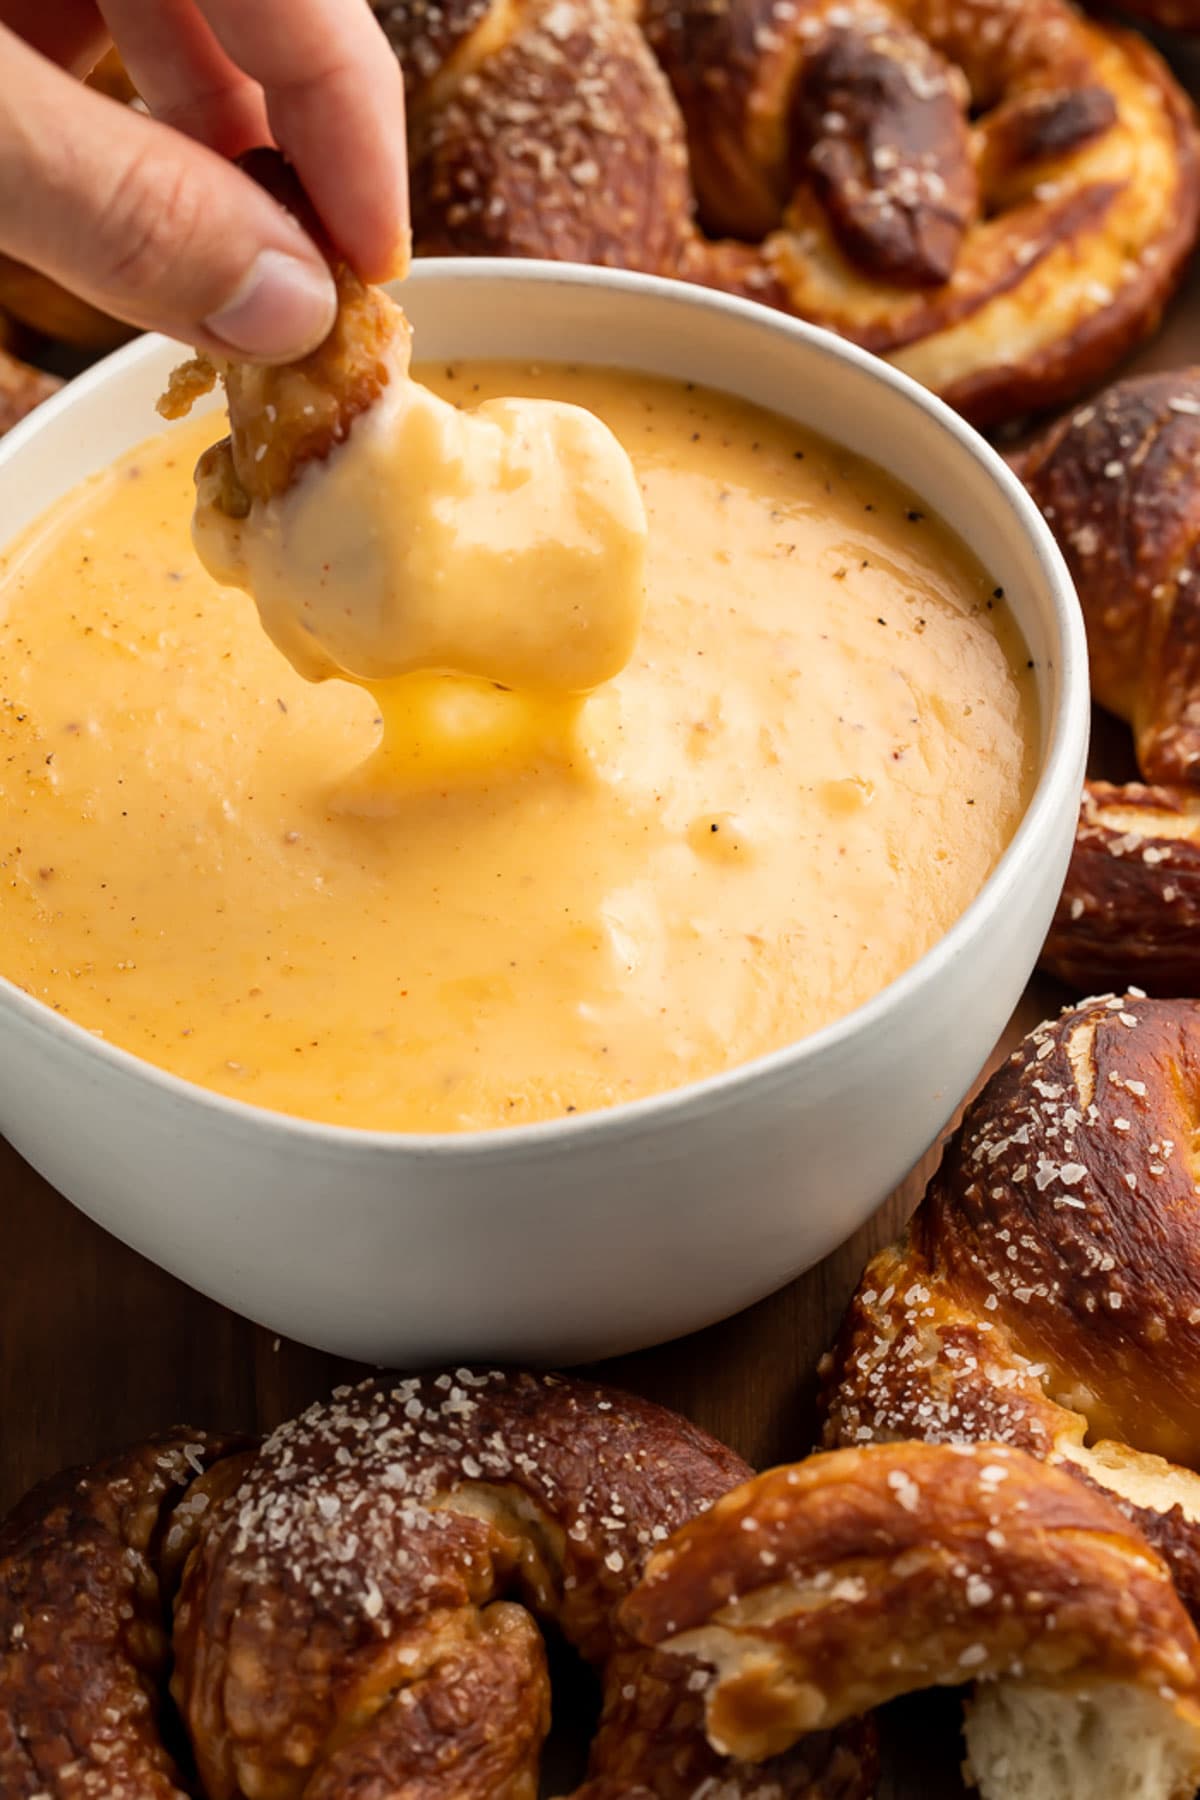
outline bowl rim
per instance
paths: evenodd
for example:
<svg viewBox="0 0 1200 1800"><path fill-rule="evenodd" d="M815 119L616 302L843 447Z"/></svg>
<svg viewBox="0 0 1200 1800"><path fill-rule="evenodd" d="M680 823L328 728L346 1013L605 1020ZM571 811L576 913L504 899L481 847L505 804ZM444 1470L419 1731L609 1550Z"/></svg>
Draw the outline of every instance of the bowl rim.
<svg viewBox="0 0 1200 1800"><path fill-rule="evenodd" d="M987 879L946 932L909 967L850 1012L802 1038L696 1081L592 1111L552 1119L459 1132L408 1132L351 1126L281 1112L204 1087L115 1044L46 1005L0 973L0 1025L10 1016L156 1091L169 1104L207 1109L233 1135L271 1134L315 1147L411 1160L513 1160L660 1123L678 1123L738 1097L740 1089L793 1074L872 1030L953 964L1014 887L1023 864L1061 803L1061 784L1074 781L1085 751L1090 713L1086 641L1079 602L1064 557L1031 497L998 452L946 403L895 366L818 326L719 290L630 271L534 259L431 257L416 260L404 282L391 285L400 298L409 284L448 279L572 290L583 288L661 299L723 319L742 321L856 370L890 392L892 400L918 408L952 442L954 454L979 464L1028 537L1051 604L1059 690L1036 785L1016 830ZM118 382L139 363L187 351L159 334L147 333L103 358L16 425L0 442L0 479L18 459L25 444L95 390Z"/></svg>

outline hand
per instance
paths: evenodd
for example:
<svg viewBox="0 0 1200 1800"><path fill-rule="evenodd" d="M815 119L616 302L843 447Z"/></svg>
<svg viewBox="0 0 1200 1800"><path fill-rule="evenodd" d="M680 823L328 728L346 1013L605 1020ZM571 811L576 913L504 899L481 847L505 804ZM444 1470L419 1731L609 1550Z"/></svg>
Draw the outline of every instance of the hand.
<svg viewBox="0 0 1200 1800"><path fill-rule="evenodd" d="M337 305L328 267L302 228L229 160L252 146L275 142L292 161L332 241L366 280L402 273L409 245L403 85L398 65L365 0L0 0L0 249L33 266L115 316L211 350L264 361L286 361L316 347L331 327ZM120 105L71 79L88 71L108 45L110 32L152 117Z"/></svg>

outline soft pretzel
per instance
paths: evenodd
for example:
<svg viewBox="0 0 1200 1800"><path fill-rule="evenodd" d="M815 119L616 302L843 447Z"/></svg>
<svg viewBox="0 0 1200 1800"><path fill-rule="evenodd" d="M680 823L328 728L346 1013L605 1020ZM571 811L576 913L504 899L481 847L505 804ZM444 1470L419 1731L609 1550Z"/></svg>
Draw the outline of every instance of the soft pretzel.
<svg viewBox="0 0 1200 1800"><path fill-rule="evenodd" d="M11 1800L183 1800L181 1777L163 1731L163 1696L169 1663L169 1638L163 1624L175 1579L207 1506L221 1493L220 1480L204 1471L235 1448L230 1441L176 1430L86 1470L70 1470L37 1489L0 1528L0 1794Z"/></svg>
<svg viewBox="0 0 1200 1800"><path fill-rule="evenodd" d="M0 346L0 435L4 434L62 386L57 378L24 362Z"/></svg>
<svg viewBox="0 0 1200 1800"><path fill-rule="evenodd" d="M1037 1029L995 1074L969 1109L901 1243L880 1253L866 1270L824 1371L827 1412L825 1443L832 1447L915 1437L937 1443L1000 1440L1019 1446L1106 1491L1161 1552L1193 1617L1200 1619L1200 1444L1200 1236L1196 1232L1195 1095L1200 1077L1200 1003L1127 995L1088 1001Z"/></svg>
<svg viewBox="0 0 1200 1800"><path fill-rule="evenodd" d="M637 1636L713 1669L706 1695L707 1729L715 1746L745 1759L775 1754L805 1731L830 1726L902 1694L931 1686L976 1684L967 1712L968 1765L986 1800L1191 1800L1200 1781L1200 1646L1162 1562L1105 1500L1021 1452L997 1445L961 1450L913 1443L833 1452L766 1473L718 1501L656 1552L622 1614Z"/></svg>
<svg viewBox="0 0 1200 1800"><path fill-rule="evenodd" d="M532 1800L550 1700L542 1641L530 1614L551 1619L603 1677L604 1707L581 1800L691 1800L701 1792L782 1800L866 1800L873 1784L873 1733L865 1723L814 1736L760 1769L723 1756L707 1743L696 1665L636 1644L616 1616L655 1544L750 1473L740 1459L671 1413L603 1387L556 1377L461 1371L407 1380L376 1378L311 1409L253 1451L234 1450L200 1475L213 1450L195 1436L154 1443L87 1476L77 1503L73 1478L34 1495L0 1540L0 1675L0 1791L6 1800L184 1800L355 1800ZM162 1692L167 1644L159 1626L164 1598L173 1621L172 1703ZM187 1744L196 1779L182 1780L167 1744ZM86 1578L96 1516L103 1519L95 1576ZM189 1456L198 1479L184 1488Z"/></svg>
<svg viewBox="0 0 1200 1800"><path fill-rule="evenodd" d="M30 332L81 351L98 353L114 348L134 336L134 328L107 315L40 272L0 253L0 306Z"/></svg>
<svg viewBox="0 0 1200 1800"><path fill-rule="evenodd" d="M1084 20L1062 0L689 0L588 0L451 0L438 6L373 0L408 75L417 249L546 257L624 266L725 287L821 323L894 360L981 423L1009 418L1077 393L1155 326L1185 263L1200 221L1200 181L1192 108L1157 55L1136 36Z"/></svg>
<svg viewBox="0 0 1200 1800"><path fill-rule="evenodd" d="M1078 589L1087 631L1094 698L1130 725L1143 785L1090 782L1084 794L1074 855L1043 957L1043 965L1084 992L1132 983L1166 994L1200 992L1200 966L1194 946L1196 848L1200 818L1200 368L1118 383L1058 423L1013 461L1064 550Z"/></svg>
<svg viewBox="0 0 1200 1800"><path fill-rule="evenodd" d="M1119 785L1096 780L1086 783L1068 876L1041 956L1041 966L1079 992L1135 985L1155 995L1200 995L1200 790L1135 783Z"/></svg>

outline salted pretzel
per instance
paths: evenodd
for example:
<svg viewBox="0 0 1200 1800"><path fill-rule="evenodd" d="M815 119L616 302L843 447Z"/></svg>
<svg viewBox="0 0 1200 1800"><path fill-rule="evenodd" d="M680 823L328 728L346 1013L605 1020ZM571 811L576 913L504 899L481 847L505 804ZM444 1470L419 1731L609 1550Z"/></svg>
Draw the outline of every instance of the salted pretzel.
<svg viewBox="0 0 1200 1800"><path fill-rule="evenodd" d="M183 1800L182 1780L165 1727L165 1689L171 1654L166 1621L175 1581L206 1510L222 1493L221 1471L235 1444L197 1432L176 1430L85 1470L70 1470L39 1487L0 1527L0 1792L6 1800Z"/></svg>
<svg viewBox="0 0 1200 1800"><path fill-rule="evenodd" d="M30 365L0 346L0 437L57 390L61 384L57 378Z"/></svg>
<svg viewBox="0 0 1200 1800"><path fill-rule="evenodd" d="M656 1551L621 1615L643 1642L692 1659L713 1671L705 1693L707 1729L714 1745L742 1758L766 1757L809 1732L928 1686L975 1686L965 1714L969 1774L987 1800L1191 1800L1200 1782L1200 1644L1161 1560L1104 1499L1018 1450L993 1445L963 1449L908 1443L831 1452L762 1475L723 1498Z"/></svg>
<svg viewBox="0 0 1200 1800"><path fill-rule="evenodd" d="M1102 706L1130 724L1142 782L1119 785L1093 780L1085 789L1072 864L1042 958L1045 967L1084 992L1133 984L1167 995L1199 992L1200 852L1200 368L1118 383L1051 429L1014 463L1064 550L1079 593L1088 637L1093 695Z"/></svg>
<svg viewBox="0 0 1200 1800"><path fill-rule="evenodd" d="M536 1617L551 1620L601 1676L604 1706L580 1800L691 1800L699 1793L791 1800L866 1800L873 1787L873 1737L869 1723L816 1734L760 1767L720 1754L707 1741L696 1664L636 1643L617 1615L655 1545L750 1473L736 1456L673 1414L610 1389L558 1377L461 1370L406 1380L374 1378L283 1426L255 1451L220 1447L183 1433L35 1493L0 1537L0 1792L9 1800L244 1800L361 1800L382 1795L531 1800L548 1717L549 1681ZM173 1672L167 1699L164 1608L172 1633Z"/></svg>
<svg viewBox="0 0 1200 1800"><path fill-rule="evenodd" d="M1200 1620L1200 1444L1200 1245L1196 1221L1195 1098L1200 1080L1200 1002L1127 995L1091 1000L1035 1030L987 1083L949 1146L903 1241L877 1255L866 1269L823 1373L827 1414L824 1441L829 1447L913 1438L949 1443L1000 1440L1027 1450L1108 1494L1162 1554L1194 1619Z"/></svg>
<svg viewBox="0 0 1200 1800"><path fill-rule="evenodd" d="M895 361L982 424L1010 418L1076 394L1156 325L1197 234L1200 200L1196 136L1190 105L1157 55L1136 36L1083 19L1063 0L645 0L641 9L627 0L373 0L407 73L417 250L547 257L632 268L724 287L822 324Z"/></svg>

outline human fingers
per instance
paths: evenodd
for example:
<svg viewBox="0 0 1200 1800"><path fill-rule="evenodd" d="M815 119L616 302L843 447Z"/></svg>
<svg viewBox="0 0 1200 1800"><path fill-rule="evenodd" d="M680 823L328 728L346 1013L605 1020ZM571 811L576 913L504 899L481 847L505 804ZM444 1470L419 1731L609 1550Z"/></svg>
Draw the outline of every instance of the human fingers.
<svg viewBox="0 0 1200 1800"><path fill-rule="evenodd" d="M332 326L337 303L330 272L315 246L291 216L236 167L198 143L78 85L9 32L0 27L0 249L34 266L114 315L214 350L270 361L287 361L317 346Z"/></svg>
<svg viewBox="0 0 1200 1800"><path fill-rule="evenodd" d="M227 55L193 0L102 0L104 17L141 98L156 118L230 158L271 140L264 95L260 85Z"/></svg>
<svg viewBox="0 0 1200 1800"><path fill-rule="evenodd" d="M404 272L410 247L403 81L399 66L365 0L255 0L196 0L227 56L262 86L274 139L293 163L330 237L364 279L377 280Z"/></svg>

